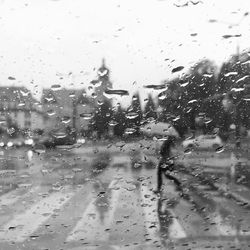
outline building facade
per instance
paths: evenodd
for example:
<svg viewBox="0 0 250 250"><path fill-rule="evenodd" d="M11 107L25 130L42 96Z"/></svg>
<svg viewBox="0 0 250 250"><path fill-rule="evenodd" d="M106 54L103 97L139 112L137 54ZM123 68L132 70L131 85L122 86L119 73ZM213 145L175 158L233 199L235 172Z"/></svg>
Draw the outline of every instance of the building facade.
<svg viewBox="0 0 250 250"><path fill-rule="evenodd" d="M15 127L22 131L25 130L30 130L32 131L44 129L46 123L47 117L42 110L42 109L37 100L34 99L28 89L24 87L8 86L2 86L0 89L0 121L1 119L0 126L2 130L4 130L11 126Z"/></svg>

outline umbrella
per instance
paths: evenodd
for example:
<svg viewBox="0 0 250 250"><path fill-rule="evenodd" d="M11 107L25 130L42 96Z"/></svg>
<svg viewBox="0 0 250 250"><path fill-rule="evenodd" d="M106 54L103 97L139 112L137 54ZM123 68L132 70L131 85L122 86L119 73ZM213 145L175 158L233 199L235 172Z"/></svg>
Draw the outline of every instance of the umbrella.
<svg viewBox="0 0 250 250"><path fill-rule="evenodd" d="M157 122L159 123L150 123L143 126L140 129L143 133L149 136L155 136L159 135L162 136L173 136L177 138L179 138L180 137L178 132L177 131L171 124L162 122Z"/></svg>

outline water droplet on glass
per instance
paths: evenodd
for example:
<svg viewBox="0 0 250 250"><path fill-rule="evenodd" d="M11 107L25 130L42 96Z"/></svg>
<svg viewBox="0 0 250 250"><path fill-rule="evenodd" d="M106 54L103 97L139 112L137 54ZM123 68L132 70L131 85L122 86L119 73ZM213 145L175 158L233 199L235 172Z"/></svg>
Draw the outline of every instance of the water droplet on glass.
<svg viewBox="0 0 250 250"><path fill-rule="evenodd" d="M93 80L89 83L91 84L95 87L98 87L102 85L102 81L98 80Z"/></svg>
<svg viewBox="0 0 250 250"><path fill-rule="evenodd" d="M191 100L187 103L189 104L197 102L199 102L195 99Z"/></svg>
<svg viewBox="0 0 250 250"><path fill-rule="evenodd" d="M57 91L61 89L63 87L59 84L55 84L51 86L51 88L53 91Z"/></svg>
<svg viewBox="0 0 250 250"><path fill-rule="evenodd" d="M132 128L126 128L125 130L125 134L132 134L136 132L136 129Z"/></svg>
<svg viewBox="0 0 250 250"><path fill-rule="evenodd" d="M238 75L238 72L229 72L223 75L226 77Z"/></svg>
<svg viewBox="0 0 250 250"><path fill-rule="evenodd" d="M248 95L242 98L244 99L242 100L246 101L250 101L250 95Z"/></svg>
<svg viewBox="0 0 250 250"><path fill-rule="evenodd" d="M159 94L158 97L159 100L163 100L167 98L167 94L163 92Z"/></svg>
<svg viewBox="0 0 250 250"><path fill-rule="evenodd" d="M139 116L139 114L135 112L130 112L126 114L126 118L130 119L134 119Z"/></svg>
<svg viewBox="0 0 250 250"><path fill-rule="evenodd" d="M239 87L235 88L237 87L235 87L231 89L231 91L236 92L240 92L245 90L245 88Z"/></svg>
<svg viewBox="0 0 250 250"><path fill-rule="evenodd" d="M112 120L112 121L109 122L109 125L111 126L115 126L119 123L117 122Z"/></svg>
<svg viewBox="0 0 250 250"><path fill-rule="evenodd" d="M172 69L172 73L175 73L180 71L184 69L184 66L180 66L176 67Z"/></svg>
<svg viewBox="0 0 250 250"><path fill-rule="evenodd" d="M21 101L20 101L18 105L20 107L25 106L25 102Z"/></svg>
<svg viewBox="0 0 250 250"><path fill-rule="evenodd" d="M189 81L185 81L187 82L180 82L180 86L182 87L186 87L189 83Z"/></svg>
<svg viewBox="0 0 250 250"><path fill-rule="evenodd" d="M14 145L13 142L9 141L8 143L7 141L7 147L12 147Z"/></svg>
<svg viewBox="0 0 250 250"><path fill-rule="evenodd" d="M187 154L191 154L192 152L192 148L188 148L184 150L184 153Z"/></svg>
<svg viewBox="0 0 250 250"><path fill-rule="evenodd" d="M26 97L31 93L27 90L20 90L20 91L22 95L22 96Z"/></svg>
<svg viewBox="0 0 250 250"><path fill-rule="evenodd" d="M67 133L63 132L53 132L52 135L53 137L58 138L58 139L67 137Z"/></svg>
<svg viewBox="0 0 250 250"><path fill-rule="evenodd" d="M81 113L80 116L81 117L86 120L88 120L92 118L93 118L94 114L93 116L93 113Z"/></svg>
<svg viewBox="0 0 250 250"><path fill-rule="evenodd" d="M55 115L55 111L53 110L48 110L47 113L50 117L51 116Z"/></svg>
<svg viewBox="0 0 250 250"><path fill-rule="evenodd" d="M63 122L61 123L68 124L71 120L72 119L68 116L64 116L65 117L62 117L61 121Z"/></svg>
<svg viewBox="0 0 250 250"><path fill-rule="evenodd" d="M218 147L215 149L216 153L220 153L224 151L224 147L223 146L219 146L221 147Z"/></svg>
<svg viewBox="0 0 250 250"><path fill-rule="evenodd" d="M76 96L74 92L72 93L70 93L69 96L70 98L74 98Z"/></svg>
<svg viewBox="0 0 250 250"><path fill-rule="evenodd" d="M122 96L129 95L129 92L126 90L122 90L116 89L118 90L114 89L107 89L105 92L106 95L117 95Z"/></svg>
<svg viewBox="0 0 250 250"><path fill-rule="evenodd" d="M160 84L162 85L145 85L144 88L149 88L152 89L150 88L157 90L165 89L167 86L164 84Z"/></svg>
<svg viewBox="0 0 250 250"><path fill-rule="evenodd" d="M16 80L16 78L11 76L10 77L9 75L8 80Z"/></svg>

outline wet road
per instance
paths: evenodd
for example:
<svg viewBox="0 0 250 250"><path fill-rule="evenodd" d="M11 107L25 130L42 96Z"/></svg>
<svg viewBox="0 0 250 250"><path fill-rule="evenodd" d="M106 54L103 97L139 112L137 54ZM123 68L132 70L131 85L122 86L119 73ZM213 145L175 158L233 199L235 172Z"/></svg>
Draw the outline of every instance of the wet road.
<svg viewBox="0 0 250 250"><path fill-rule="evenodd" d="M0 158L1 162L0 183L1 187L0 208L0 250L22 249L121 249L231 249L235 247L239 249L250 249L250 211L249 206L236 201L216 187L216 183L228 182L227 174L222 171L217 172L210 168L206 171L202 168L188 169L181 165L176 175L182 182L185 188L185 194L178 192L171 181L165 180L163 193L159 195L153 194L156 184L155 165L157 158L153 155L143 155L136 150L115 152L111 150L104 152L98 150L90 151L79 150L36 151L24 150L10 151L2 151Z"/></svg>

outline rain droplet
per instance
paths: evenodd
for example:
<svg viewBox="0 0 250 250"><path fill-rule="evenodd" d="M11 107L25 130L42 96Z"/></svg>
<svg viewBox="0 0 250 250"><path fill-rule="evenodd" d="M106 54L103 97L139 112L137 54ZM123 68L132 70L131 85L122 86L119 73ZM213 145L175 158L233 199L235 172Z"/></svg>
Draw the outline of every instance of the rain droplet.
<svg viewBox="0 0 250 250"><path fill-rule="evenodd" d="M62 117L61 121L63 122L61 123L68 124L71 120L72 119L68 116L64 116L65 117Z"/></svg>
<svg viewBox="0 0 250 250"><path fill-rule="evenodd" d="M57 91L61 89L63 87L59 84L55 84L51 86L51 88L53 91Z"/></svg>
<svg viewBox="0 0 250 250"><path fill-rule="evenodd" d="M8 80L16 80L16 78L11 76L10 77L9 75Z"/></svg>
<svg viewBox="0 0 250 250"><path fill-rule="evenodd" d="M22 95L22 96L27 97L28 96L30 92L28 90L22 91L24 90L20 90L20 91Z"/></svg>
<svg viewBox="0 0 250 250"><path fill-rule="evenodd" d="M126 128L125 130L125 134L132 134L136 132L137 131L133 128Z"/></svg>
<svg viewBox="0 0 250 250"><path fill-rule="evenodd" d="M102 85L102 81L98 80L93 80L89 83L91 84L95 87L98 87Z"/></svg>
<svg viewBox="0 0 250 250"><path fill-rule="evenodd" d="M237 88L232 88L231 91L238 92L244 91L245 89L246 88L239 87Z"/></svg>
<svg viewBox="0 0 250 250"><path fill-rule="evenodd" d="M69 94L69 97L74 98L76 96L74 92L73 92Z"/></svg>
<svg viewBox="0 0 250 250"><path fill-rule="evenodd" d="M162 85L145 85L144 88L151 88L157 90L165 89L167 86L164 84L160 84Z"/></svg>
<svg viewBox="0 0 250 250"><path fill-rule="evenodd" d="M167 94L163 92L159 94L158 97L159 100L163 100L167 98Z"/></svg>
<svg viewBox="0 0 250 250"><path fill-rule="evenodd" d="M192 148L188 148L184 150L184 153L187 154L191 154L192 152Z"/></svg>
<svg viewBox="0 0 250 250"><path fill-rule="evenodd" d="M108 95L118 95L122 96L129 95L129 92L126 90L116 89L118 90L112 89L108 89L104 92Z"/></svg>
<svg viewBox="0 0 250 250"><path fill-rule="evenodd" d="M80 116L81 117L86 120L88 120L92 118L93 118L93 113L81 113Z"/></svg>
<svg viewBox="0 0 250 250"><path fill-rule="evenodd" d="M250 101L250 96L249 95L242 98L244 99L242 100L246 101Z"/></svg>
<svg viewBox="0 0 250 250"><path fill-rule="evenodd" d="M56 132L52 133L52 137L53 135L55 138L59 138L58 139L67 137L67 134L63 132Z"/></svg>
<svg viewBox="0 0 250 250"><path fill-rule="evenodd" d="M236 81L236 83L240 83L245 81L246 79L250 78L250 75L246 75L242 77Z"/></svg>
<svg viewBox="0 0 250 250"><path fill-rule="evenodd" d="M181 88L182 87L186 87L189 83L189 81L184 82L180 83Z"/></svg>
<svg viewBox="0 0 250 250"><path fill-rule="evenodd" d="M126 114L126 118L130 119L134 119L139 116L139 114L135 112L130 112Z"/></svg>
<svg viewBox="0 0 250 250"><path fill-rule="evenodd" d="M21 102L17 105L20 107L25 106L25 102Z"/></svg>
<svg viewBox="0 0 250 250"><path fill-rule="evenodd" d="M0 124L5 124L6 123L6 119L2 117L0 119Z"/></svg>
<svg viewBox="0 0 250 250"><path fill-rule="evenodd" d="M226 77L238 75L238 72L229 72L223 75Z"/></svg>
<svg viewBox="0 0 250 250"><path fill-rule="evenodd" d="M109 125L111 126L115 126L119 123L117 122L112 120L112 121L109 122Z"/></svg>
<svg viewBox="0 0 250 250"><path fill-rule="evenodd" d="M55 111L53 110L48 110L47 113L50 117L51 116L55 115Z"/></svg>
<svg viewBox="0 0 250 250"><path fill-rule="evenodd" d="M99 105L103 105L104 103L104 101L102 100L98 100L97 103Z"/></svg>
<svg viewBox="0 0 250 250"><path fill-rule="evenodd" d="M187 103L191 104L190 103L198 102L196 101L198 100L195 99L191 100Z"/></svg>
<svg viewBox="0 0 250 250"><path fill-rule="evenodd" d="M216 153L220 153L224 151L224 147L222 146L221 145L220 147L216 148L216 151L215 149Z"/></svg>
<svg viewBox="0 0 250 250"><path fill-rule="evenodd" d="M184 66L180 66L176 67L172 69L172 73L175 73L180 71L184 69Z"/></svg>

